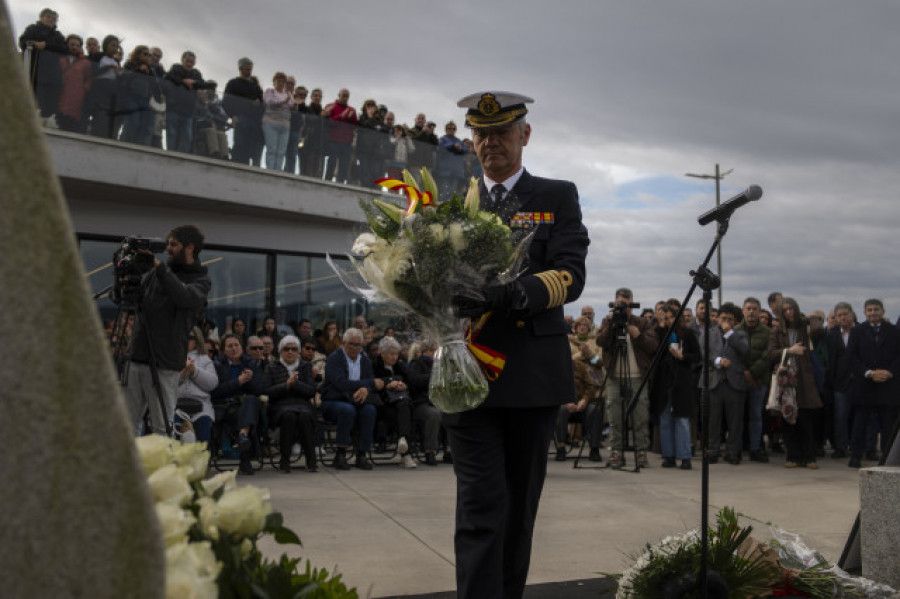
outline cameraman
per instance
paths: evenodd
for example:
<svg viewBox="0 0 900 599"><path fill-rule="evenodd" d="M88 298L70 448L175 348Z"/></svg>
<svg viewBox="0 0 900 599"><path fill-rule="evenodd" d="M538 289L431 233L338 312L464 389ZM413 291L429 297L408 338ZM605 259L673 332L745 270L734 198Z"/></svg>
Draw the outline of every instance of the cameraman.
<svg viewBox="0 0 900 599"><path fill-rule="evenodd" d="M629 397L623 397L621 392L623 384L629 386L632 394L637 390L652 361L652 357L659 344L653 323L632 314L633 308L640 306L632 303L633 295L629 288L621 288L616 291L614 306L609 315L602 322L597 338L597 345L603 348L603 364L608 374L607 391L607 405L610 428L610 439L611 451L608 466L618 469L626 464L622 452L622 414ZM638 399L633 413L633 431L637 454L638 467L649 467L646 453L649 448L649 409L648 386L645 386ZM618 332L626 339L626 355L621 355L616 350ZM620 380L620 374L627 365L628 380Z"/></svg>
<svg viewBox="0 0 900 599"><path fill-rule="evenodd" d="M201 265L198 258L205 238L199 229L191 225L175 227L167 236L167 259L166 264L154 257L153 269L141 281L140 317L136 324L128 354L130 359L128 378L124 391L136 436L140 435L143 416L149 407L151 427L154 433L165 434L171 430L180 372L186 362L189 334L192 327L200 321L211 284L206 268ZM159 395L152 381L151 362L156 364L159 380ZM165 405L165 415L161 411L160 395ZM152 255L149 249L137 251Z"/></svg>

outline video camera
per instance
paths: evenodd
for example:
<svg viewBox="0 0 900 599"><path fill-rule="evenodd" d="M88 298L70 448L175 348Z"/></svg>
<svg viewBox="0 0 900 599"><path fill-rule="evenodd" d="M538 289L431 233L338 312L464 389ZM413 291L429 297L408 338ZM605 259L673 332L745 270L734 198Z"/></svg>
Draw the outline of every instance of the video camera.
<svg viewBox="0 0 900 599"><path fill-rule="evenodd" d="M157 238L146 238L130 236L124 239L113 255L114 275L114 283L112 295L112 299L117 305L123 301L127 304L137 303L139 299L139 289L142 276L152 270L154 263L154 256L143 252L142 250L148 250L154 254L164 252L167 246L167 241Z"/></svg>
<svg viewBox="0 0 900 599"><path fill-rule="evenodd" d="M612 324L615 326L626 326L628 319L628 315L627 311L629 308L634 309L639 309L641 304L636 302L628 303L621 301L617 302L609 302L608 306L612 312L611 315Z"/></svg>

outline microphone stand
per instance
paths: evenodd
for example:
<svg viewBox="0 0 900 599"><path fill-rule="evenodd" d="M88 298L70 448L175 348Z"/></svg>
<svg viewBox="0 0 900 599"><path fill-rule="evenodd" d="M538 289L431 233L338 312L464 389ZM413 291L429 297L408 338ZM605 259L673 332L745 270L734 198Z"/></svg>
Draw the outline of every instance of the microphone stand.
<svg viewBox="0 0 900 599"><path fill-rule="evenodd" d="M698 579L702 599L708 599L708 541L709 519L708 515L709 497L709 458L707 429L709 414L709 345L710 309L712 298L712 291L718 288L721 283L720 277L708 268L709 263L728 230L731 212L727 212L717 222L717 232L712 245L703 262L696 271L689 271L693 282L674 320L673 325L669 327L655 354L647 373L636 393L631 398L625 411L626 417L631 415L637 404L637 399L659 363L667 345L666 341L683 314L684 309L689 303L698 285L703 291L703 299L707 308L703 323L704 337L703 356L700 431L702 464L701 473L701 555Z"/></svg>

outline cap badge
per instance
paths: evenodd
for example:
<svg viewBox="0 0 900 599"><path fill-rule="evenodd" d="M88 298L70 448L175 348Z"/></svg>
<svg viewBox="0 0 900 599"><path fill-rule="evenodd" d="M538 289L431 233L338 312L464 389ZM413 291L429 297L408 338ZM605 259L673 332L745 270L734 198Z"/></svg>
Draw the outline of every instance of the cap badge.
<svg viewBox="0 0 900 599"><path fill-rule="evenodd" d="M491 116L499 112L500 108L499 104L497 103L494 94L487 93L482 95L481 101L478 104L478 109L484 116Z"/></svg>

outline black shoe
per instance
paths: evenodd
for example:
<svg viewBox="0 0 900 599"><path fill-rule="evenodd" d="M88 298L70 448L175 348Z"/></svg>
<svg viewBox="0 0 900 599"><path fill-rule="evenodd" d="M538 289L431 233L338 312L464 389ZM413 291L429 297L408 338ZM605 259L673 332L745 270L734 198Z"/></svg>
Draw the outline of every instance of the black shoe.
<svg viewBox="0 0 900 599"><path fill-rule="evenodd" d="M857 455L853 455L855 456L852 456L848 463L848 467L853 468L861 468L861 458Z"/></svg>
<svg viewBox="0 0 900 599"><path fill-rule="evenodd" d="M447 451L444 451L442 459L443 463L448 464L453 464L453 457L451 452Z"/></svg>
<svg viewBox="0 0 900 599"><path fill-rule="evenodd" d="M664 457L661 466L664 468L673 468L677 465L676 464L675 458L669 457Z"/></svg>
<svg viewBox="0 0 900 599"><path fill-rule="evenodd" d="M726 462L732 465L738 465L742 462L740 457L730 456L726 456L725 459Z"/></svg>
<svg viewBox="0 0 900 599"><path fill-rule="evenodd" d="M434 452L427 452L425 455L425 464L429 466L437 466L438 464Z"/></svg>
<svg viewBox="0 0 900 599"><path fill-rule="evenodd" d="M683 459L681 463L680 469L685 470L690 470L692 469L692 465L691 460L687 459Z"/></svg>
<svg viewBox="0 0 900 599"><path fill-rule="evenodd" d="M333 468L340 470L349 470L350 467L347 461L345 453L341 449L335 456L333 464Z"/></svg>
<svg viewBox="0 0 900 599"><path fill-rule="evenodd" d="M593 448L590 450L589 459L591 461L598 462L602 462L602 456L599 448Z"/></svg>
<svg viewBox="0 0 900 599"><path fill-rule="evenodd" d="M562 447L561 448L557 448L555 459L555 461L562 462L566 461L566 449Z"/></svg>
<svg viewBox="0 0 900 599"><path fill-rule="evenodd" d="M247 434L243 433L240 433L238 438L237 445L237 450L242 453L249 450L251 446L251 442Z"/></svg>
<svg viewBox="0 0 900 599"><path fill-rule="evenodd" d="M847 457L847 453L843 450L837 449L832 452L831 457L833 459L843 459Z"/></svg>
<svg viewBox="0 0 900 599"><path fill-rule="evenodd" d="M869 461L879 461L879 453L875 450L870 450L865 453L865 459Z"/></svg>
<svg viewBox="0 0 900 599"><path fill-rule="evenodd" d="M708 464L717 464L720 458L716 455L712 455L714 456L709 456L708 460Z"/></svg>
<svg viewBox="0 0 900 599"><path fill-rule="evenodd" d="M278 471L282 473L290 473L291 471L291 466L289 462L281 462L278 467Z"/></svg>
<svg viewBox="0 0 900 599"><path fill-rule="evenodd" d="M750 454L750 461L758 462L763 463L768 463L769 459L767 455L764 450L760 449L761 450L751 451Z"/></svg>
<svg viewBox="0 0 900 599"><path fill-rule="evenodd" d="M778 442L773 442L771 445L771 452L774 453L783 454L786 452L785 451L782 444Z"/></svg>
<svg viewBox="0 0 900 599"><path fill-rule="evenodd" d="M239 467L239 474L249 476L255 475L255 472L251 464L247 462L242 462Z"/></svg>
<svg viewBox="0 0 900 599"><path fill-rule="evenodd" d="M365 454L358 454L355 461L355 467L364 470L373 470L373 463L369 460Z"/></svg>

